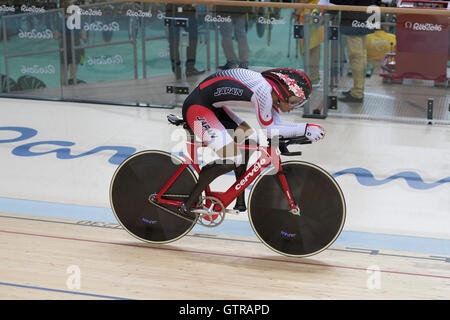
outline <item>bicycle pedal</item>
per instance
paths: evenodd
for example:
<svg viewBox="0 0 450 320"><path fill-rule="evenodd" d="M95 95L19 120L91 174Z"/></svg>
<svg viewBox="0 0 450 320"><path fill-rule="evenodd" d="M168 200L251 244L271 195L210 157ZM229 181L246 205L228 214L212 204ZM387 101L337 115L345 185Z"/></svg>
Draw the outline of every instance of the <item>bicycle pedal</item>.
<svg viewBox="0 0 450 320"><path fill-rule="evenodd" d="M191 211L190 211L186 209L185 205L183 204L179 207L178 208L178 214L185 218L192 220L194 220L196 217L192 209Z"/></svg>
<svg viewBox="0 0 450 320"><path fill-rule="evenodd" d="M239 205L235 205L233 209L236 210L240 211L238 212L243 212L247 211L247 208L245 204L241 204Z"/></svg>

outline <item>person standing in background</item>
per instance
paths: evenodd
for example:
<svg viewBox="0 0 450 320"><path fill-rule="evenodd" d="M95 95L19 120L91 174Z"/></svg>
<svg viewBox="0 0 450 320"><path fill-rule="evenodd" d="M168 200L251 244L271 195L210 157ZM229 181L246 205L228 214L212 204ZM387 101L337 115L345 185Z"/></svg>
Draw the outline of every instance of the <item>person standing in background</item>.
<svg viewBox="0 0 450 320"><path fill-rule="evenodd" d="M189 77L199 75L206 71L200 71L195 68L197 50L198 34L198 28L195 5L187 4L176 4L166 3L166 17L179 18L187 18L187 25L185 29L188 33L189 37L189 42L186 51L186 58L185 71L186 77ZM170 18L168 27L169 39L169 47L172 69L177 80L181 79L181 68L180 53L179 49L180 45L180 27L176 26L174 20Z"/></svg>
<svg viewBox="0 0 450 320"><path fill-rule="evenodd" d="M247 15L252 9L252 7L220 6L219 4L216 8L216 15L220 15L224 17L229 16L231 17L231 22L224 22L219 24L219 28L222 38L222 42L221 42L225 57L227 61L225 65L218 67L223 70L239 67L247 69L249 61L249 52L250 52L247 38L246 23ZM233 35L237 42L238 55L236 55L233 42Z"/></svg>
<svg viewBox="0 0 450 320"><path fill-rule="evenodd" d="M364 94L366 74L367 64L367 46L366 48L367 35L374 32L374 27L369 25L369 14L361 11L341 11L341 33L346 36L346 42L349 61L352 70L353 86L349 91L342 92L343 96L338 98L339 101L346 102L362 103L364 99ZM369 6L378 4L376 0L330 0L330 3L337 5Z"/></svg>

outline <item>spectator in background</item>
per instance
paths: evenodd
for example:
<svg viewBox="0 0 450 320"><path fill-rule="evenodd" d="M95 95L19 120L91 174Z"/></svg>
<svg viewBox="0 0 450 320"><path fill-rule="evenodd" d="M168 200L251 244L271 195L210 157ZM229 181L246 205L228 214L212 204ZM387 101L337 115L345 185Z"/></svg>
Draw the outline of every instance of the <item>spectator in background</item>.
<svg viewBox="0 0 450 320"><path fill-rule="evenodd" d="M87 42L87 35L85 30L76 28L72 29L68 29L67 23L65 23L64 26L66 52L61 52L60 56L61 66L61 84L63 85L67 84L71 85L79 83L85 81L78 80L76 76L78 70L78 66L83 63L84 53L84 49L74 49L74 47L80 46L82 40ZM61 7L64 9L65 17L66 22L70 14L66 12L68 7L77 3L74 1L64 1ZM54 33L54 39L61 39L61 47L63 47L62 40L63 42L63 36L59 34L58 29ZM66 55L67 63L68 70L65 69L64 54ZM69 72L69 79L67 79L67 72ZM73 46L72 43L72 32L73 34Z"/></svg>
<svg viewBox="0 0 450 320"><path fill-rule="evenodd" d="M367 56L366 39L367 35L374 32L373 26L367 27L368 19L370 15L365 12L359 11L342 11L341 16L341 33L346 36L347 51L352 71L353 87L348 91L341 92L343 96L338 98L341 102L349 102L362 103L364 99L364 94L366 74L367 64ZM378 4L376 0L330 0L330 3L337 5L369 6Z"/></svg>
<svg viewBox="0 0 450 320"><path fill-rule="evenodd" d="M311 80L313 88L320 86L320 67L321 45L324 39L324 29L323 25L318 25L310 21L310 42L309 47L310 53L309 69L309 73L308 75ZM302 26L305 21L305 14L308 14L312 16L318 16L323 13L318 9L297 9L296 13L299 17L299 22ZM320 0L299 0L298 2L300 3L317 4ZM305 49L304 40L300 40L300 44L301 53L304 57L306 48Z"/></svg>
<svg viewBox="0 0 450 320"><path fill-rule="evenodd" d="M166 3L166 18L187 18L188 20L187 25L185 29L188 33L189 37L189 42L186 51L186 67L185 71L186 77L189 77L199 75L206 71L200 71L195 68L198 36L198 26L196 16L196 10L195 5L187 4L176 4ZM180 45L180 27L176 26L174 20L170 20L168 28L169 34L169 48L172 67L172 71L173 71L177 80L181 79L181 68L180 53L179 49Z"/></svg>
<svg viewBox="0 0 450 320"><path fill-rule="evenodd" d="M251 12L252 7L220 6L219 4L216 8L216 15L220 15L224 17L230 16L231 22L224 22L218 23L222 39L222 48L227 61L225 65L218 67L224 70L238 67L247 69L249 61L249 51L250 53L247 37L247 24L246 26L247 13ZM234 48L233 35L237 43L238 54L237 56Z"/></svg>

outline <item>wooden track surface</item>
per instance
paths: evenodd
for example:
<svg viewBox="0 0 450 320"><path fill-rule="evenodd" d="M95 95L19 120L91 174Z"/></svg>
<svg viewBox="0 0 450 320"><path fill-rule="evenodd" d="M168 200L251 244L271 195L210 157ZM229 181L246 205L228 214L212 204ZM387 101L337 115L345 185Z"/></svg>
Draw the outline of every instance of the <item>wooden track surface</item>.
<svg viewBox="0 0 450 320"><path fill-rule="evenodd" d="M334 246L311 258L297 259L280 256L268 249L254 237L239 237L207 233L191 233L182 239L167 245L151 245L138 241L117 225L20 215L0 214L0 299L165 299L169 300L252 299L288 300L293 299L448 299L450 295L450 259L446 257L436 257L415 253L351 248ZM71 282L73 266L79 271L79 282ZM72 288L74 283L78 283L79 287Z"/></svg>

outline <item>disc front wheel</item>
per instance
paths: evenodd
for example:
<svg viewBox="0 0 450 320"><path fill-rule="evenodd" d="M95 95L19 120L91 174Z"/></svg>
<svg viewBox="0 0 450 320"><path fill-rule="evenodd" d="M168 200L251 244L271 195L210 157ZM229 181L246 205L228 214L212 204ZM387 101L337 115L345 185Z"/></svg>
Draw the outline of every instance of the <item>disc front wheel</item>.
<svg viewBox="0 0 450 320"><path fill-rule="evenodd" d="M304 257L316 254L328 248L338 237L344 225L346 210L344 196L339 186L332 176L324 170L317 166L306 162L293 161L282 163L282 170L285 175L293 197L299 208L299 215L288 212L290 208L286 195L282 188L275 168L270 169L256 181L250 193L248 211L251 224L254 231L263 243L273 250L284 255L299 257Z"/></svg>

